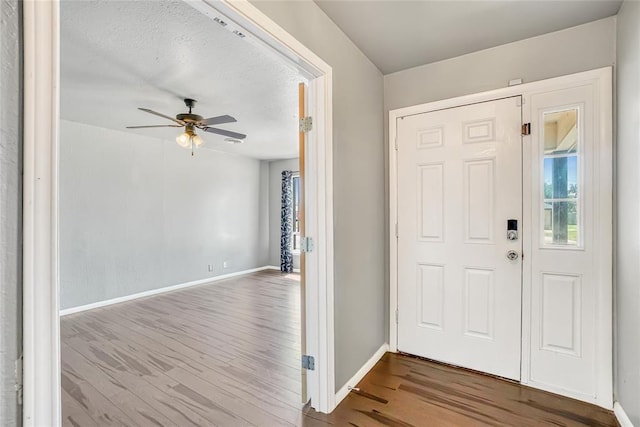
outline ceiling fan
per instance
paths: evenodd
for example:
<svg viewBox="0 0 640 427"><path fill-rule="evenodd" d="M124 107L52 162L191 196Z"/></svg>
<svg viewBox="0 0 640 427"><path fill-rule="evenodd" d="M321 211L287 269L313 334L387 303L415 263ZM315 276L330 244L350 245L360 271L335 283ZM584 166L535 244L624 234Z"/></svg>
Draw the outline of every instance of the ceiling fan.
<svg viewBox="0 0 640 427"><path fill-rule="evenodd" d="M176 124L135 126L127 126L128 129L156 128L163 127L184 127L184 132L176 137L176 142L184 148L191 149L193 154L194 147L199 147L203 142L202 138L196 134L196 129L228 137L224 140L230 143L241 143L246 137L246 135L239 133L217 128L210 126L215 125L236 122L234 117L227 115L218 116L204 119L202 116L191 113L197 100L186 98L184 102L189 111L185 113L176 114L175 118L146 108L138 108L139 110L170 120Z"/></svg>

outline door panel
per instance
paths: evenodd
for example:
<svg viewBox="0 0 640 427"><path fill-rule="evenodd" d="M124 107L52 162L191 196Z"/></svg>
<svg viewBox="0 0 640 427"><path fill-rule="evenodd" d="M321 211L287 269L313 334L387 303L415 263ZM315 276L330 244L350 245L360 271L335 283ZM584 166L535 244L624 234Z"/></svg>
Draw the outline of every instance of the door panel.
<svg viewBox="0 0 640 427"><path fill-rule="evenodd" d="M516 97L405 117L398 121L398 350L405 352L514 379L520 379L521 301L521 240L507 240L507 219L513 219L522 224L521 108ZM506 256L508 250L515 251L519 259L509 260Z"/></svg>
<svg viewBox="0 0 640 427"><path fill-rule="evenodd" d="M300 236L306 236L305 221L305 186L306 182L305 161L305 152L306 134L300 128L299 135L299 180L298 189L299 193L298 200L298 220ZM300 251L300 288L301 342L301 355L307 354L306 335L306 262L305 251ZM306 86L304 83L299 83L298 87L299 101L298 109L300 118L306 117L306 100L305 102ZM301 368L301 400L304 405L309 401L307 383L307 371Z"/></svg>
<svg viewBox="0 0 640 427"><path fill-rule="evenodd" d="M531 334L529 383L556 390L576 397L593 400L596 396L597 296L598 256L611 256L598 252L597 153L594 138L593 86L591 85L531 95L531 136L528 142L529 173L524 180L532 184L525 187L525 196L531 200L531 255L530 259L531 297Z"/></svg>

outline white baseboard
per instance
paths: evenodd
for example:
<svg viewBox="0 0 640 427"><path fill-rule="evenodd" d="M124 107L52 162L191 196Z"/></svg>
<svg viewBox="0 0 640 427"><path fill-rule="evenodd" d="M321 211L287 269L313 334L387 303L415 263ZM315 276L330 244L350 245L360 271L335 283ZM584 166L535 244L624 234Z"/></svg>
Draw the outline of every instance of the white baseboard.
<svg viewBox="0 0 640 427"><path fill-rule="evenodd" d="M340 403L349 393L351 388L356 386L375 365L389 349L389 345L385 342L373 355L346 383L341 389L336 392L335 397L335 406L337 407Z"/></svg>
<svg viewBox="0 0 640 427"><path fill-rule="evenodd" d="M619 423L621 427L633 427L633 425L631 421L620 404L619 402L614 402L614 413L618 422Z"/></svg>
<svg viewBox="0 0 640 427"><path fill-rule="evenodd" d="M160 288L124 296L66 309L59 311L60 317L72 314L97 308L141 298L178 290L199 285L205 284L248 274L265 270L272 269L271 265L221 275Z"/></svg>

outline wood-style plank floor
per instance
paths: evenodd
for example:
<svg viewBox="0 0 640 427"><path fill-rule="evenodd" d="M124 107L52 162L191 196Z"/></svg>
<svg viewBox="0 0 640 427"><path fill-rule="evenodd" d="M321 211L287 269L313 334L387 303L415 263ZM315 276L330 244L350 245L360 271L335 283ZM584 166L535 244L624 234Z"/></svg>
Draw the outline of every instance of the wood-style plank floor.
<svg viewBox="0 0 640 427"><path fill-rule="evenodd" d="M61 319L63 423L70 426L120 425L133 426L290 426L301 425L304 416L300 402L300 311L298 275L284 275L274 270L257 273L67 316Z"/></svg>
<svg viewBox="0 0 640 427"><path fill-rule="evenodd" d="M63 317L61 323L63 425L68 426L341 426L478 426L482 425L535 426L543 425L564 426L616 426L613 415L597 407L479 374L389 352L329 416L300 406L299 276L266 271Z"/></svg>
<svg viewBox="0 0 640 427"><path fill-rule="evenodd" d="M330 416L307 411L315 419L341 426L392 426L396 427L427 426L618 426L612 413L598 407L489 376L404 355L386 353L374 368L343 401Z"/></svg>

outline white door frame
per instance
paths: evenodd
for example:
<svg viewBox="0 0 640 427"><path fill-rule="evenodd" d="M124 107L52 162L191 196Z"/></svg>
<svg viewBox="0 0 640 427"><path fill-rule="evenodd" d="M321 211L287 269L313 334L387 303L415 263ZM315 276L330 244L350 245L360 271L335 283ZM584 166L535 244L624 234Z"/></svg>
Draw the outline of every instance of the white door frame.
<svg viewBox="0 0 640 427"><path fill-rule="evenodd" d="M525 99L532 94L588 84L593 84L598 88L599 114L600 122L596 128L599 129L600 173L602 177L610 177L600 181L599 192L601 200L612 200L613 184L612 149L613 145L612 88L612 66L600 69L479 93L392 110L389 113L389 191L390 198L389 215L390 268L389 329L389 351L397 352L397 344L398 270L397 256L398 252L396 229L398 219L397 206L397 119L406 116L520 95ZM612 303L613 299L612 264L610 259L600 259L599 271L603 272L599 279L600 283L610 283L611 287L601 286L599 290L597 310L598 325L597 338L597 397L594 403L609 409L613 409L613 314ZM530 316L531 296L530 283L525 280L523 284L522 310L523 316L521 382L527 385L529 376L529 365L528 352L530 336ZM604 252L613 254L612 243L612 206L600 206L599 238ZM549 390L558 393L560 390Z"/></svg>
<svg viewBox="0 0 640 427"><path fill-rule="evenodd" d="M25 426L57 426L61 424L60 343L59 316L58 179L59 65L59 0L24 0L24 136L23 241L23 329L24 379L23 422ZM335 406L333 280L332 87L332 68L321 59L246 0L189 0L189 4L209 16L224 16L256 41L267 45L307 72L310 78L308 107L314 119L313 129L308 135L307 168L307 235L314 238L315 248L307 257L307 352L315 357L315 371L309 371L308 388L312 406L320 412L331 412Z"/></svg>

